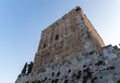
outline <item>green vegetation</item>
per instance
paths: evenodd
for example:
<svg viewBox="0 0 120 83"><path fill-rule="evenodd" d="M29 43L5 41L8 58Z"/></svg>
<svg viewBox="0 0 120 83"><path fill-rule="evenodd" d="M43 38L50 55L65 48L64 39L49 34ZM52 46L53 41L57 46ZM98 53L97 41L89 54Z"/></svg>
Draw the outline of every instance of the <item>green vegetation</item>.
<svg viewBox="0 0 120 83"><path fill-rule="evenodd" d="M32 81L32 83L35 83L35 81Z"/></svg>
<svg viewBox="0 0 120 83"><path fill-rule="evenodd" d="M118 80L117 83L120 83L120 80Z"/></svg>
<svg viewBox="0 0 120 83"><path fill-rule="evenodd" d="M26 62L21 73L22 74L26 74L27 66L27 62Z"/></svg>
<svg viewBox="0 0 120 83"><path fill-rule="evenodd" d="M19 77L22 75L27 74L27 76L30 72L31 73L33 65L33 62L29 62L31 63L29 64L26 62L23 68Z"/></svg>
<svg viewBox="0 0 120 83"><path fill-rule="evenodd" d="M30 62L30 64L28 64L28 69L27 74L31 73L33 65L33 62Z"/></svg>

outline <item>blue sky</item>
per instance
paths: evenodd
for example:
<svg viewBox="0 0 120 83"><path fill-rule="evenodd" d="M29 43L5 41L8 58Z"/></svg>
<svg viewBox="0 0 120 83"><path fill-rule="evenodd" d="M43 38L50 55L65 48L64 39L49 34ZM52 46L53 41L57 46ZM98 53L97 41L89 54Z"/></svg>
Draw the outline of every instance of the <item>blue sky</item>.
<svg viewBox="0 0 120 83"><path fill-rule="evenodd" d="M90 20L94 26L95 28L100 34L104 41L106 45L110 44L117 45L120 43L120 37L119 39L120 33L120 0L0 0L0 83L14 83L17 77L17 76L21 71L25 63L25 62L29 62L34 60L34 56L37 50L40 38L41 31L54 22L61 17L66 13L67 13L72 9L77 6L81 6L84 12Z"/></svg>

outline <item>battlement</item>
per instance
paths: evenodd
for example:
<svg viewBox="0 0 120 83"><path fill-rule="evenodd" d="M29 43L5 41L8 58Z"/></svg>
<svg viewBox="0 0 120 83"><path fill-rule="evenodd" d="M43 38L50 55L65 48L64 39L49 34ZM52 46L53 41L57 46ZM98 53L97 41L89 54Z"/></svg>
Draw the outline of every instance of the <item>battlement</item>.
<svg viewBox="0 0 120 83"><path fill-rule="evenodd" d="M34 63L33 67L32 72L39 71L53 65L57 64L61 64L62 62L67 60L68 61L72 59L74 57L78 56L82 53L85 52L89 52L93 50L100 52L102 47L104 46L104 42L103 41L97 32L94 28L93 26L87 18L80 7L76 7L76 8L71 10L68 14L65 14L62 18L58 20L54 23L49 26L49 27L42 31L41 39L39 45L38 50L35 56Z"/></svg>

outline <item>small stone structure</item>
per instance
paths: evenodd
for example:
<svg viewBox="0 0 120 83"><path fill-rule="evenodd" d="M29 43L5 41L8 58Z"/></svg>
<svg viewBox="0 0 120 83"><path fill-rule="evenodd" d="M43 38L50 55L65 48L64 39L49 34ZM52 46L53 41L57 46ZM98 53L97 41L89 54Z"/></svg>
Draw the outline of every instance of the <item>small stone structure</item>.
<svg viewBox="0 0 120 83"><path fill-rule="evenodd" d="M105 46L103 41L90 22L85 15L80 7L76 7L76 8L72 10L67 14L60 19L58 20L43 31L42 32L41 38L37 53L36 52L35 59L33 65L32 72L29 74L21 74L16 81L16 83L117 83L118 80L120 80L120 49L116 46L108 45L110 46Z"/></svg>

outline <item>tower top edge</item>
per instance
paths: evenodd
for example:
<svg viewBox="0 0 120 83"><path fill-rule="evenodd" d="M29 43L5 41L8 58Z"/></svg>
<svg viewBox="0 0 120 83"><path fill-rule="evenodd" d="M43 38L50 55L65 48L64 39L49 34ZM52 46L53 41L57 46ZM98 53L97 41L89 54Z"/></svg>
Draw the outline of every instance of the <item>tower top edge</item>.
<svg viewBox="0 0 120 83"><path fill-rule="evenodd" d="M44 29L42 32L43 33L48 29L57 25L58 25L59 22L64 19L68 16L73 13L80 12L80 14L84 15L84 13L81 7L79 6L77 6L71 10L67 13L65 14L57 20Z"/></svg>

